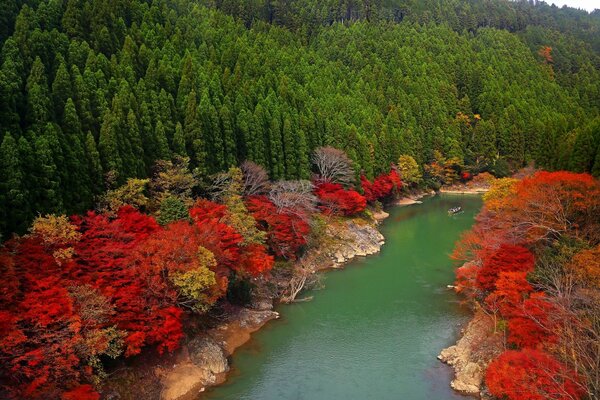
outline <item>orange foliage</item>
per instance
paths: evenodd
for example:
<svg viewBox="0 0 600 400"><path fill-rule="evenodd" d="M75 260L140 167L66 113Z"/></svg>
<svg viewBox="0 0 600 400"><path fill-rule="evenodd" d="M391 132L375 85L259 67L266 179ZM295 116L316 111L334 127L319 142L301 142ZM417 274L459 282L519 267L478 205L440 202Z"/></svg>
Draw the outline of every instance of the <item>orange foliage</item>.
<svg viewBox="0 0 600 400"><path fill-rule="evenodd" d="M582 251L575 255L568 267L580 281L585 282L597 288L600 288L600 244L594 248Z"/></svg>
<svg viewBox="0 0 600 400"><path fill-rule="evenodd" d="M495 212L499 214L498 218L504 223L504 229L512 232L523 240L534 241L555 237L568 233L595 243L600 242L600 221L598 217L600 213L600 183L589 174L578 174L562 171L560 172L539 172L530 177L524 179L515 186L515 196L509 196L503 204L499 206Z"/></svg>
<svg viewBox="0 0 600 400"><path fill-rule="evenodd" d="M552 47L548 46L543 46L539 49L538 53L543 59L545 64L552 64L553 62L552 51Z"/></svg>

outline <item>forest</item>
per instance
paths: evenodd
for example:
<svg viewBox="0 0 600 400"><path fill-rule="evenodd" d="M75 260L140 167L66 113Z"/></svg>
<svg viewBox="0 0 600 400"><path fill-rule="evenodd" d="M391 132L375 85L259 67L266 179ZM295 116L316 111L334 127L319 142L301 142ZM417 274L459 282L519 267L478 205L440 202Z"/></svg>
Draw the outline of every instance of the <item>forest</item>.
<svg viewBox="0 0 600 400"><path fill-rule="evenodd" d="M147 348L169 353L181 344L187 319L204 314L220 302L244 302L250 281L281 273L322 239L328 218L365 217L402 191L448 185L488 173L499 178L485 198L485 207L474 228L457 247L455 258L468 262L457 272L458 286L467 297L482 304L506 337L507 350L490 365L486 380L489 390L499 398L528 399L569 399L598 394L598 278L600 142L600 15L534 1L480 0L205 1L185 0L6 0L0 9L0 398L97 400L111 360L138 355ZM518 181L507 177L526 165L548 170ZM520 371L519 379L507 375L507 365Z"/></svg>
<svg viewBox="0 0 600 400"><path fill-rule="evenodd" d="M241 303L248 297L252 279L273 273L285 273L293 262L321 236L325 218L346 217L366 212L366 206L394 196L403 186L395 168L371 181L362 176L362 195L345 184L355 177L351 161L341 150L326 147L316 149L313 160L320 174L313 182L304 180L269 182L267 172L255 163L247 162L215 177L211 185L211 199L193 197L192 190L196 182L185 159L160 163L151 179L130 178L125 185L107 193L99 204L99 209L69 218L51 214L35 218L28 234L8 240L0 249L0 394L2 398L33 399L96 400L100 398L97 389L107 377L105 366L112 358L136 356L145 348L154 348L161 354L177 349L183 339L185 319L205 313L218 301Z"/></svg>
<svg viewBox="0 0 600 400"><path fill-rule="evenodd" d="M320 145L343 149L355 163L357 180L362 172L371 180L404 154L413 157L420 166L434 161L437 153L468 166L475 173L488 170L498 175L532 162L544 168L600 173L598 113L600 106L598 35L600 14L548 6L544 3L470 0L446 2L378 2L344 1L340 2L282 1L253 2L170 0L142 1L14 0L3 2L2 48L0 57L0 230L6 239L14 232L23 234L36 215L47 213L81 213L94 206L100 195L134 178L150 177L155 161L189 156L191 169L200 181L249 159L266 168L271 179L309 179L312 173L309 154Z"/></svg>

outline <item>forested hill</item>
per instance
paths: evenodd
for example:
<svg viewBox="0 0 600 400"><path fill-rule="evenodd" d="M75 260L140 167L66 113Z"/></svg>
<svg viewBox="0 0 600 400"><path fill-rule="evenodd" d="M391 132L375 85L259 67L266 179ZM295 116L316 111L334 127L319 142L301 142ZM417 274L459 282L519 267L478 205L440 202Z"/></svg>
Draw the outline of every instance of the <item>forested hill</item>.
<svg viewBox="0 0 600 400"><path fill-rule="evenodd" d="M344 149L368 178L385 170L403 154L411 155L421 164L431 162L435 149L464 163L474 171L534 163L549 169L563 168L600 174L600 108L599 13L500 0L408 1L223 1L49 0L3 1L0 64L0 228L3 234L22 232L37 213L68 213L85 211L104 190L121 184L129 177L146 177L157 160L180 155L187 156L200 179L248 159L265 166L273 179L310 177L310 152L318 146L329 145Z"/></svg>

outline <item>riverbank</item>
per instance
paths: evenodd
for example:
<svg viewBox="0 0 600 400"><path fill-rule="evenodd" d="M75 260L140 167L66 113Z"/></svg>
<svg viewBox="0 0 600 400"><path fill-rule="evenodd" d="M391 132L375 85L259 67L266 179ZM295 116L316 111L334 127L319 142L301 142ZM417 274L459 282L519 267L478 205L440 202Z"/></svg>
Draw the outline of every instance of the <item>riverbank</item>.
<svg viewBox="0 0 600 400"><path fill-rule="evenodd" d="M408 193L407 195L400 198L396 200L391 204L394 206L406 206L416 204L420 204L423 202L420 200L428 196L435 196L436 192L433 190L418 190Z"/></svg>
<svg viewBox="0 0 600 400"><path fill-rule="evenodd" d="M485 372L491 360L500 354L504 348L502 332L496 331L493 318L483 312L482 308L477 308L470 322L464 327L456 344L442 350L438 356L439 360L451 366L454 370L455 376L450 385L455 390L465 395L478 396L482 398L487 398L483 387Z"/></svg>
<svg viewBox="0 0 600 400"><path fill-rule="evenodd" d="M317 283L318 272L329 269L341 268L351 260L377 253L384 243L384 238L377 228L378 224L390 215L381 210L368 213L364 217L347 218L329 217L321 244L308 252L300 259L269 278L255 281L254 295L250 307L240 307L226 303L221 305L209 315L192 319L186 329L186 336L180 348L171 354L160 356L145 354L114 368L102 391L105 398L125 400L142 398L168 400L195 400L206 388L224 383L230 369L228 359L236 350L250 339L251 335L270 321L280 316L273 309L274 303L300 301L296 299L303 286Z"/></svg>
<svg viewBox="0 0 600 400"><path fill-rule="evenodd" d="M356 258L378 253L385 241L377 226L382 221L390 215L386 211L373 210L361 217L351 218L328 218L321 245L310 250L303 257L287 267L287 272L274 274L267 280L257 280L252 303L247 307L239 307L228 304L221 305L213 314L192 321L186 331L187 335L180 348L170 355L160 357L144 356L113 374L105 391L110 399L140 399L140 388L144 398L167 400L196 400L207 388L225 383L230 370L230 358L238 348L251 339L251 335L270 321L279 318L279 314L272 309L277 302L290 302L308 300L304 298L296 299L298 292L294 293L300 280L306 278L302 284L318 284L319 272L329 269L338 269ZM421 203L420 199L437 193L430 191L421 191L399 200L392 205L399 206Z"/></svg>
<svg viewBox="0 0 600 400"><path fill-rule="evenodd" d="M203 339L196 338L182 347L183 360L165 372L161 379L162 389L160 395L161 400L192 400L207 387L220 384L225 381L229 367L227 358L231 356L236 349L250 340L252 333L260 329L268 322L279 317L278 312L272 311L273 305L276 301L293 302L297 293L288 293L284 290L285 295L276 297L262 296L254 300L253 307L259 309L241 308L227 313L224 321L208 331ZM300 278L298 274L292 274L291 278L276 278L271 282L282 288L287 287L288 291L296 291L294 280L312 276L320 271L333 268L340 268L353 259L377 253L384 243L384 238L376 228L377 224L389 215L384 212L373 213L373 219L369 220L364 218L336 219L329 221L323 245L312 250L294 264L294 271L301 271ZM186 349L189 356L185 357Z"/></svg>

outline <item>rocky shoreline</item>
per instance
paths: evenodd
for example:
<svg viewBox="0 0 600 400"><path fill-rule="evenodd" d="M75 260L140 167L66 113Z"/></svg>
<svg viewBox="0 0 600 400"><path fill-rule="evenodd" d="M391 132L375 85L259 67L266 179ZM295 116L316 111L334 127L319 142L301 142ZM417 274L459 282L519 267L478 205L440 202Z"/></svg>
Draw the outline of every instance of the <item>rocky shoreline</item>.
<svg viewBox="0 0 600 400"><path fill-rule="evenodd" d="M250 340L252 333L260 329L271 320L279 318L279 314L272 309L275 303L282 301L281 295L294 276L275 277L268 281L256 282L258 289L268 284L277 286L278 290L262 294L260 289L249 307L242 307L224 303L221 309L204 318L193 319L180 348L171 354L158 357L154 354L145 354L130 361L114 367L106 384L103 388L103 398L113 400L125 400L142 398L168 400L195 400L209 387L218 385L224 382L230 369L229 358L237 348ZM300 269L306 274L312 275L327 269L341 268L348 262L356 258L378 253L384 242L384 238L377 228L378 224L388 216L386 211L372 211L369 217L347 219L333 218L327 223L323 243L310 251L293 265L294 272Z"/></svg>
<svg viewBox="0 0 600 400"><path fill-rule="evenodd" d="M479 308L475 312L473 317L462 331L461 336L456 344L442 350L437 359L453 367L455 373L455 377L450 384L453 389L465 395L477 396L488 399L484 386L485 371L491 360L501 353L503 348L503 338L502 333L496 332L493 319Z"/></svg>
<svg viewBox="0 0 600 400"><path fill-rule="evenodd" d="M181 347L169 356L142 358L116 372L103 392L106 399L115 400L138 399L142 392L144 398L167 400L196 400L207 388L224 383L230 370L229 359L235 350L250 340L252 333L260 329L270 321L279 318L279 314L273 310L273 305L283 299L272 295L256 296L249 307L226 305L218 318L214 318L207 324L203 322L189 332ZM309 274L315 274L323 270L340 268L353 259L378 253L386 240L377 228L378 224L390 215L383 210L372 211L370 218L335 219L328 222L323 245L313 249L295 263L294 269L302 268ZM444 350L438 358L454 367L457 377L452 384L453 388L464 393L473 394L478 383L477 370L481 378L484 368L482 363L486 358L472 347L476 337L485 337L479 333L486 329L485 319L476 316L467 327L457 345ZM422 191L395 201L394 206L404 206L421 203L420 199L436 192ZM272 282L283 288L289 284L289 278L280 278ZM136 388L130 387L132 382L136 382ZM144 388L140 393L138 384Z"/></svg>
<svg viewBox="0 0 600 400"><path fill-rule="evenodd" d="M194 338L179 349L177 362L170 368L163 368L160 372L161 391L160 400L193 400L208 387L218 385L225 381L229 367L228 359L236 349L248 341L252 333L258 330L271 320L279 318L279 314L271 309L278 298L262 298L254 302L253 307L261 309L237 308L228 310L226 317L220 324L209 330L201 337ZM327 225L327 244L312 251L297 263L303 263L303 268L309 268L311 273L332 268L340 268L349 261L357 257L365 256L377 253L384 243L384 238L376 227L379 222L387 217L387 212L374 213L372 221L356 218Z"/></svg>

